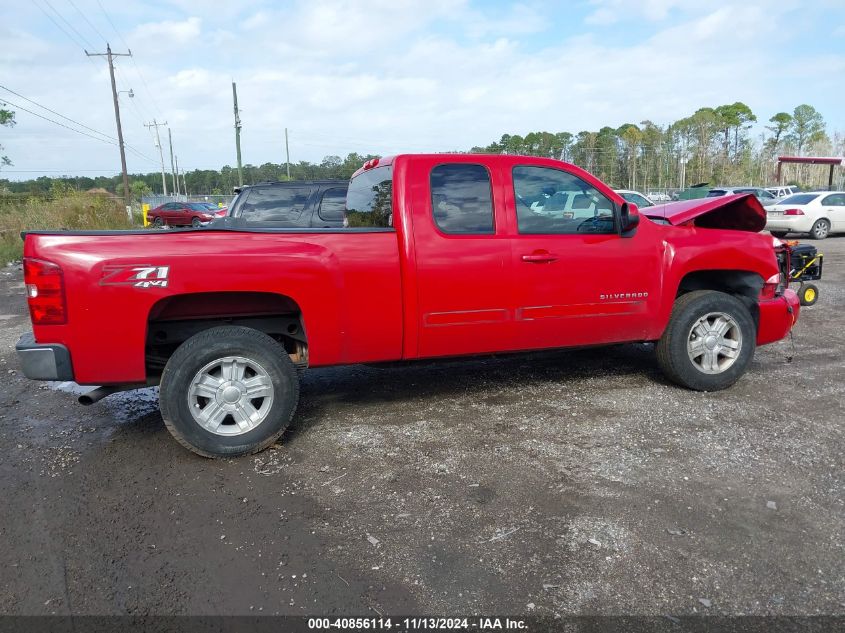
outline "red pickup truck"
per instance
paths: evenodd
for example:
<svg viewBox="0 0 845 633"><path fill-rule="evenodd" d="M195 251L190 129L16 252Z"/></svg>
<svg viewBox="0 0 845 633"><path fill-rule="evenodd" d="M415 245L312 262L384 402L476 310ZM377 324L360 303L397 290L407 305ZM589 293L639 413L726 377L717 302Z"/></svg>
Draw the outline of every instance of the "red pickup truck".
<svg viewBox="0 0 845 633"><path fill-rule="evenodd" d="M769 234L759 234L765 223L765 211L751 194L689 201L649 209L647 217L586 171L556 160L510 155L403 155L369 161L350 180L343 226L334 228L282 228L230 218L205 228L167 231L26 232L24 272L33 329L16 347L25 375L37 380L69 380L102 387L81 398L90 403L117 390L159 383L162 418L177 440L196 453L209 457L253 453L273 443L290 423L298 401L298 368L637 342L656 342L657 361L671 381L695 390L718 390L732 385L748 367L756 346L783 339L799 317L799 298L787 287L788 255Z"/></svg>

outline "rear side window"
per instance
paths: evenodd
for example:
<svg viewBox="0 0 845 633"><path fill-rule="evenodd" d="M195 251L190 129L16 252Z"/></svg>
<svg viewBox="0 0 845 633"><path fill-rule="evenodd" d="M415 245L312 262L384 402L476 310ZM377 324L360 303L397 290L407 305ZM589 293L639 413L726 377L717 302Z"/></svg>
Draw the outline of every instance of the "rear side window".
<svg viewBox="0 0 845 633"><path fill-rule="evenodd" d="M392 165L364 171L350 181L346 196L346 210L343 225L350 228L393 227L392 190Z"/></svg>
<svg viewBox="0 0 845 633"><path fill-rule="evenodd" d="M310 193L310 188L292 187L255 187L250 189L248 195L241 208L241 217L249 222L268 222L277 223L279 227L299 227L301 217Z"/></svg>
<svg viewBox="0 0 845 633"><path fill-rule="evenodd" d="M346 189L342 188L327 189L323 194L320 204L318 215L321 220L328 222L343 223L346 201Z"/></svg>
<svg viewBox="0 0 845 633"><path fill-rule="evenodd" d="M833 194L824 198L820 203L824 205L837 206L845 206L845 194Z"/></svg>
<svg viewBox="0 0 845 633"><path fill-rule="evenodd" d="M430 177L432 201L432 210L435 223L445 234L490 234L494 233L493 209L490 177L486 168L481 165L457 163L441 165L433 168Z"/></svg>

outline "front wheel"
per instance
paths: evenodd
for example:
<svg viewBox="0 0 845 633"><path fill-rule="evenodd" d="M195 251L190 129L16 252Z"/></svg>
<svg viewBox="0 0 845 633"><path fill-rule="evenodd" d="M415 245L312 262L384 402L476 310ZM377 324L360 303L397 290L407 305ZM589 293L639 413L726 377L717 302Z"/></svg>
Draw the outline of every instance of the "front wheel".
<svg viewBox="0 0 845 633"><path fill-rule="evenodd" d="M683 295L676 300L669 324L656 347L658 363L668 378L681 386L700 391L717 391L731 386L742 376L753 357L756 345L756 328L748 308L736 297L718 291L701 290Z"/></svg>
<svg viewBox="0 0 845 633"><path fill-rule="evenodd" d="M829 235L830 229L830 224L827 219L821 218L814 223L811 229L810 234L812 238L820 240L825 239Z"/></svg>
<svg viewBox="0 0 845 633"><path fill-rule="evenodd" d="M235 326L222 326L200 332L183 343L169 359L162 375L160 390L160 409L168 430L186 448L204 457L229 457L255 453L273 444L288 426L296 408L299 394L299 383L296 370L284 347L268 335L250 328Z"/></svg>
<svg viewBox="0 0 845 633"><path fill-rule="evenodd" d="M154 226L158 228L159 228L163 227L164 223L164 221L160 216L155 218L154 222Z"/></svg>

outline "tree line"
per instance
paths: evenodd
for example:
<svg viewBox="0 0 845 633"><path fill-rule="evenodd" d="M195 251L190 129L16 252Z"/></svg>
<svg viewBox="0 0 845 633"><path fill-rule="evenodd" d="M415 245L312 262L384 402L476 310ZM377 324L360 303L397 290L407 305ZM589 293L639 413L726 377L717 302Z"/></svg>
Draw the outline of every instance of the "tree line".
<svg viewBox="0 0 845 633"><path fill-rule="evenodd" d="M596 131L564 132L531 132L525 135L505 134L496 142L471 148L472 152L518 154L558 158L578 165L615 187L648 190L676 189L698 183L730 185L764 185L774 183L777 155L845 155L845 139L841 134L829 135L822 115L812 105L800 104L791 112L778 112L768 118L760 133L751 135L758 116L743 102L703 108L666 126L646 120L638 124L627 123L616 128L606 126ZM57 183L78 190L101 188L114 193L121 191L119 175L92 177L42 177L17 182L0 179L0 192L42 194L51 192ZM291 180L346 179L366 161L376 156L351 153L344 157L328 155L319 163L301 161L290 165ZM190 194L229 194L238 183L237 169L227 165L219 170L195 170L184 173L185 186ZM287 180L287 166L283 163L268 163L258 166L248 164L243 167L243 184ZM786 180L808 187L826 185L826 175L823 170L801 165L789 165ZM133 197L161 190L161 172L130 175Z"/></svg>

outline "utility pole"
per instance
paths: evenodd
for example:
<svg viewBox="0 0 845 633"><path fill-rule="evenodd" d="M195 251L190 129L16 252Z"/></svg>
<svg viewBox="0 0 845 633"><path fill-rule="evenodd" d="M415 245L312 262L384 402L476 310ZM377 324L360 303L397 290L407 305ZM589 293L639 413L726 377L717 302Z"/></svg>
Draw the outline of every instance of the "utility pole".
<svg viewBox="0 0 845 633"><path fill-rule="evenodd" d="M168 135L170 154L170 158L172 179L173 189L178 196L179 192L179 189L177 181L177 177L174 165L174 158L172 141L172 137L170 128L168 126Z"/></svg>
<svg viewBox="0 0 845 633"><path fill-rule="evenodd" d="M289 129L285 128L285 137L286 159L286 165L287 179L290 180L290 158L289 153L288 134L288 130Z"/></svg>
<svg viewBox="0 0 845 633"><path fill-rule="evenodd" d="M237 158L237 163L239 186L243 186L242 167L241 152L240 139L241 121L239 115L237 97L236 84L233 80L232 84L234 107L235 134Z"/></svg>
<svg viewBox="0 0 845 633"><path fill-rule="evenodd" d="M177 187L176 189L178 193L180 191L179 178L180 172L178 164L178 156L175 157L176 179ZM184 193L187 198L187 189L184 177L184 172L181 172L182 178L182 183L184 186Z"/></svg>
<svg viewBox="0 0 845 633"><path fill-rule="evenodd" d="M123 186L124 192L124 202L128 216L132 219L128 177L123 137L121 124L117 91L114 70L113 57L120 56L132 57L131 49L126 53L113 53L107 43L107 53L88 53L87 50L84 51L87 56L103 56L107 57L110 74L116 123L121 162Z"/></svg>
<svg viewBox="0 0 845 633"><path fill-rule="evenodd" d="M162 145L160 141L158 128L162 126L166 126L168 122L159 123L154 119L152 123L144 124L145 127L151 128L155 128L156 147L158 148L160 156L163 193L164 197L168 195L166 182L164 162Z"/></svg>

